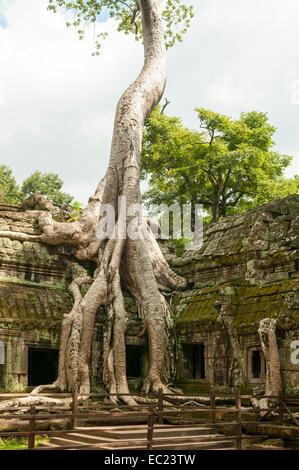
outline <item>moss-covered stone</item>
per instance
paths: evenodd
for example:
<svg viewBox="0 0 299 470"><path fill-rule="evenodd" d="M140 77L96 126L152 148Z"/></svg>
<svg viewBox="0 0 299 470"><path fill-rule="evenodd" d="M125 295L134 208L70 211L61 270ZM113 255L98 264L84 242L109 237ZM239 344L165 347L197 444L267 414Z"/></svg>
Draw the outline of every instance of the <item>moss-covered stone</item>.
<svg viewBox="0 0 299 470"><path fill-rule="evenodd" d="M174 269L186 278L189 288L182 292L176 292L172 298L172 309L174 314L178 344L204 342L206 349L206 381L213 380L213 364L218 362L223 381L230 381L231 338L226 330L228 324L238 339L246 363L247 345L258 344L257 328L260 320L265 317L277 319L282 348L283 373L290 386L295 386L296 367L291 369L287 357L290 339L283 340L287 333L293 340L298 338L299 312L298 286L299 282L299 195L289 197L223 220L205 227L203 244L201 250L185 253L183 258L169 257ZM47 347L58 347L61 322L64 314L68 313L72 306L72 299L65 289L70 278L69 263L75 262L74 247L66 246L53 247L33 242L23 242L0 237L0 336L4 335L7 346L8 362L6 366L6 387L12 389L24 386L26 375L23 360L26 355L22 349L22 342ZM38 231L35 221L30 219L20 208L0 208L0 230L11 230L33 234ZM124 301L129 320L126 339L131 344L146 344L146 338L138 338L141 326L135 301L125 292ZM92 365L92 374L101 374L101 345L105 315L104 309L100 309L97 316L93 353L96 363ZM84 266L78 270L92 275L93 266ZM93 386L99 386L100 379L92 379ZM181 359L182 347L177 353L179 363ZM13 337L19 341L18 345L12 342ZM186 385L186 391L191 390L192 385Z"/></svg>

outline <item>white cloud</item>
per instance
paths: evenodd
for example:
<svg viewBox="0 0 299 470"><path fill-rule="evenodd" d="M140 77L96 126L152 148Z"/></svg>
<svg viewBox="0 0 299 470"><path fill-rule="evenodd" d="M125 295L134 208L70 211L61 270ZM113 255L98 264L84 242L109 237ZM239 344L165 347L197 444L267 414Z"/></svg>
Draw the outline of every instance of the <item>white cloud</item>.
<svg viewBox="0 0 299 470"><path fill-rule="evenodd" d="M166 94L172 102L168 109L169 113L181 115L186 123L193 128L197 127L196 115L193 111L194 107L206 107L216 111L236 117L243 111L257 110L269 113L270 120L278 129L275 139L279 151L293 155L295 160L287 173L291 175L299 171L299 137L297 128L299 119L299 104L295 105L293 84L299 79L299 58L298 54L299 32L298 26L299 2L295 0L201 0L195 10L196 14L191 31L187 33L185 42L175 50L170 50L169 71L169 82Z"/></svg>
<svg viewBox="0 0 299 470"><path fill-rule="evenodd" d="M218 107L220 106L224 109L229 109L234 105L238 105L243 102L244 102L246 98L244 94L243 90L238 89L237 85L236 80L232 74L222 77L220 81L212 84L206 89L205 94L205 98L206 102L210 104L214 107Z"/></svg>
<svg viewBox="0 0 299 470"><path fill-rule="evenodd" d="M20 181L37 169L57 172L65 182L64 190L73 193L77 199L85 202L92 193L105 171L109 157L114 111L119 97L139 71L142 61L142 50L133 39L120 35L116 30L112 20L107 23L110 35L103 48L103 54L99 57L91 57L93 49L92 30L84 41L79 41L75 31L66 28L64 16L59 12L55 15L46 9L47 0L15 0L8 3L5 12L8 25L7 29L0 29L0 82L2 86L4 98L0 107L0 161L10 166Z"/></svg>
<svg viewBox="0 0 299 470"><path fill-rule="evenodd" d="M92 58L92 31L84 41L78 41L76 32L65 27L65 18L61 12L55 15L46 9L47 0L0 0L0 13L5 15L7 28L0 27L0 162L10 166L20 181L36 170L57 172L65 182L64 189L85 203L104 173L108 162L116 102L126 87L136 76L142 64L143 53L141 44L117 32L111 20L107 22L110 34L103 47L102 56ZM181 116L187 125L196 128L197 120L194 107L205 107L236 117L243 111L255 109L269 112L271 122L279 129L276 140L280 151L297 156L288 174L299 173L299 135L297 129L299 105L294 104L292 84L299 79L299 59L298 55L299 31L297 24L299 13L299 0L200 0L196 5L196 16L183 44L169 51L169 82L165 95L172 101L166 112Z"/></svg>

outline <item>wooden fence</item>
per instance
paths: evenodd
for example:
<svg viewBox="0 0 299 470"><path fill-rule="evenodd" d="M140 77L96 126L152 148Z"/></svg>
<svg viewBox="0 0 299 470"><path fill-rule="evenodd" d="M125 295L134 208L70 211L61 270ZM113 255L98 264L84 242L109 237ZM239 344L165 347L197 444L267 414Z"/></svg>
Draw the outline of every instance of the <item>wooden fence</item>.
<svg viewBox="0 0 299 470"><path fill-rule="evenodd" d="M49 405L37 406L30 406L29 413L20 414L15 412L28 407L24 405L5 410L4 414L0 414L0 420L27 420L29 424L29 431L14 431L0 432L0 437L28 437L28 448L22 450L46 450L42 448L35 448L35 442L36 436L57 436L78 431L78 425L80 420L96 422L100 425L107 421L112 422L130 421L135 422L141 419L147 424L147 438L143 445L145 449L152 450L155 440L154 432L156 424L162 425L165 420L170 421L174 418L190 422L195 426L220 428L225 426L229 426L236 429L233 436L227 436L220 439L235 440L235 447L239 450L243 449L243 440L260 438L269 436L253 435L242 435L242 428L247 424L261 424L263 419L261 412L268 414L275 410L276 423L283 424L285 416L292 421L295 426L299 426L298 422L294 414L295 410L286 404L287 399L292 398L292 404L299 406L299 399L285 396L275 396L261 397L272 399L274 405L266 409L247 407L242 407L242 401L246 400L247 404L253 398L258 398L252 395L241 395L240 390L236 390L234 395L216 396L212 389L209 396L209 406L200 404L173 410L174 405L168 404L167 400L182 398L187 396L167 395L160 390L148 406L143 404L137 406L117 405L118 411L107 414L107 410L115 409L115 405L104 403L93 403L87 406L80 403L77 392L70 394L39 394L48 397L72 398L69 407L57 407L58 413L42 412L49 409ZM37 421L58 419L67 418L69 422L69 429L58 430L54 431L37 429ZM101 439L101 444L84 444L50 447L54 450L103 448L104 443ZM29 396L29 394L0 394L0 399ZM225 420L217 420L217 413L230 414L233 419ZM243 414L256 413L256 420L243 420ZM107 394L90 393L89 398L107 398ZM145 394L121 394L125 396L145 397ZM200 397L187 395L189 400L195 400ZM228 402L227 406L222 404L217 406L216 401ZM86 431L80 429L80 435ZM95 412L90 409L100 408ZM119 439L118 444L123 443ZM199 417L204 415L203 420Z"/></svg>

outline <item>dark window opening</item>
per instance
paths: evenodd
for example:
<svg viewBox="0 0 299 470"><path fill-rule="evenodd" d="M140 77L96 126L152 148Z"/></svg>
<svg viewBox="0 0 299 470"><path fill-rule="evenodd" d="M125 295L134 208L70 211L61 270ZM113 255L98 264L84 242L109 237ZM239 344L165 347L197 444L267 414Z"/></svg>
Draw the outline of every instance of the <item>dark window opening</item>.
<svg viewBox="0 0 299 470"><path fill-rule="evenodd" d="M134 378L143 376L142 375L143 352L143 347L141 346L130 345L126 345L126 369L127 377L134 377Z"/></svg>
<svg viewBox="0 0 299 470"><path fill-rule="evenodd" d="M184 372L190 378L194 380L203 379L205 378L205 356L204 345L202 342L201 344L183 345L183 349L185 362L185 366L186 368Z"/></svg>
<svg viewBox="0 0 299 470"><path fill-rule="evenodd" d="M252 364L252 377L255 378L260 378L262 367L261 369L262 364L261 357L261 353L259 350L256 350L252 351L252 358L251 356Z"/></svg>
<svg viewBox="0 0 299 470"><path fill-rule="evenodd" d="M35 386L40 385L49 384L55 381L57 377L58 367L58 358L59 352L58 350L36 349L28 349L28 386Z"/></svg>
<svg viewBox="0 0 299 470"><path fill-rule="evenodd" d="M265 357L262 351L259 347L253 347L248 349L248 361L247 365L248 375L249 381L253 383L264 383L266 376L266 362Z"/></svg>

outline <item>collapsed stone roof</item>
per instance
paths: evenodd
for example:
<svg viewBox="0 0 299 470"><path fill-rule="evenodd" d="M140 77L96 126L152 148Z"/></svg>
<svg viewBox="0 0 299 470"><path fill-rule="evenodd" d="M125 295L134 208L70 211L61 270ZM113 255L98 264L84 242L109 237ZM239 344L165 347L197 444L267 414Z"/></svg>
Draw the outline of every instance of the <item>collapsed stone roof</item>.
<svg viewBox="0 0 299 470"><path fill-rule="evenodd" d="M219 305L226 303L234 324L239 327L251 325L255 328L260 319L266 317L277 317L285 328L294 328L298 322L299 308L298 288L299 278L299 195L294 195L259 207L242 214L226 218L217 223L210 224L204 227L203 245L200 250L187 252L182 258L168 257L170 263L176 271L187 279L188 287L184 292L176 293L173 299L176 322L179 328L197 324L203 327L217 327L219 316ZM67 262L73 260L73 248L68 246L50 247L39 243L16 241L0 237L0 317L17 321L18 318L37 321L41 317L48 321L60 323L63 314L69 311L71 303L69 295L63 291ZM19 207L0 205L0 230L12 230L31 234L38 233L38 228Z"/></svg>
<svg viewBox="0 0 299 470"><path fill-rule="evenodd" d="M72 247L53 247L34 242L13 240L8 238L0 237L0 326L5 329L50 329L55 328L59 330L63 315L71 311L72 301L66 290L65 276L66 272L66 259L72 259ZM5 230L30 234L36 234L39 230L33 220L18 206L0 205L0 231Z"/></svg>
<svg viewBox="0 0 299 470"><path fill-rule="evenodd" d="M67 313L71 310L72 306L71 298L67 293L51 287L42 287L37 285L22 283L18 284L15 280L11 282L0 282L0 321L3 327L32 328L54 329L58 327L62 320L63 314Z"/></svg>
<svg viewBox="0 0 299 470"><path fill-rule="evenodd" d="M202 325L216 325L219 318L219 306L224 302L230 305L228 310L234 326L252 326L255 330L258 323L263 317L274 317L279 319L280 325L286 328L298 328L299 310L299 195L293 195L262 206L242 214L227 218L204 227L203 245L199 251L188 251L182 259L169 258L170 264L189 282L187 291L177 294L174 302L177 316L176 321L179 327L195 324Z"/></svg>

